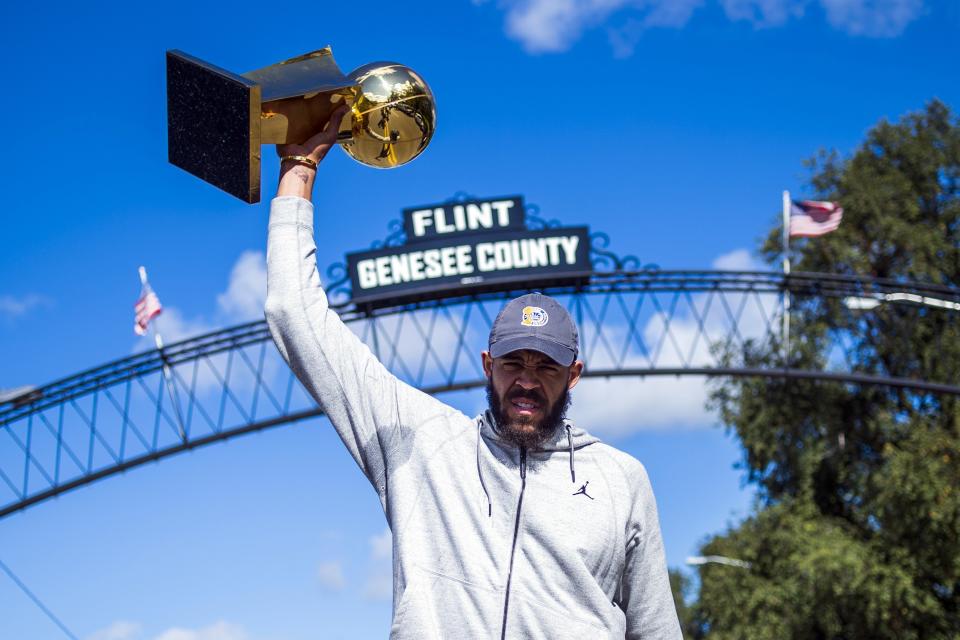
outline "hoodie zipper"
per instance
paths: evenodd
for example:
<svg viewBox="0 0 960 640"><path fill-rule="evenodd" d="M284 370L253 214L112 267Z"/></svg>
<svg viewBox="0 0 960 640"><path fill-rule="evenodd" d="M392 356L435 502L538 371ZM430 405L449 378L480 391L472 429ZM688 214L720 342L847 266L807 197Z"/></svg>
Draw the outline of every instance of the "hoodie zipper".
<svg viewBox="0 0 960 640"><path fill-rule="evenodd" d="M505 592L501 640L505 640L508 616L508 611L514 558L519 531L519 525L522 505L526 482L526 461L527 453L526 448L521 446L520 451L520 469L521 485L515 519L509 566Z"/></svg>

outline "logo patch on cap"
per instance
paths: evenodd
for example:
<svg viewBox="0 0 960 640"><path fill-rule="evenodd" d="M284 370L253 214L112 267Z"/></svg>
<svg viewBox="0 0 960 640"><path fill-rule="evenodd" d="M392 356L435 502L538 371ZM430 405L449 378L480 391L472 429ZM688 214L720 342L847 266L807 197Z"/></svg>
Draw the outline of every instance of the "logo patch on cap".
<svg viewBox="0 0 960 640"><path fill-rule="evenodd" d="M538 327L546 325L548 323L549 317L546 311L539 307L527 306L523 308L521 325L525 326Z"/></svg>

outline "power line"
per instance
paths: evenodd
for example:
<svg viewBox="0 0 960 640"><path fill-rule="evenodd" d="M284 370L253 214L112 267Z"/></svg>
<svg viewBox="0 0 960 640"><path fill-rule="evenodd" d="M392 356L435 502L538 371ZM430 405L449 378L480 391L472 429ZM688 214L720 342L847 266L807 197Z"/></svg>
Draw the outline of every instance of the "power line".
<svg viewBox="0 0 960 640"><path fill-rule="evenodd" d="M44 604L37 596L33 594L25 584L15 575L11 569L0 560L0 567L29 598L46 614L48 618L54 622L71 640L78 640L77 636L70 631Z"/></svg>

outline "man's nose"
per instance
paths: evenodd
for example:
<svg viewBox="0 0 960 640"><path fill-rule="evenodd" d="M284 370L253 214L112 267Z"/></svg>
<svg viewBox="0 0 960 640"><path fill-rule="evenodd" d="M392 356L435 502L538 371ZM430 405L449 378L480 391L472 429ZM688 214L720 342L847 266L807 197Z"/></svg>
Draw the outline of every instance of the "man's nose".
<svg viewBox="0 0 960 640"><path fill-rule="evenodd" d="M524 368L520 373L517 379L516 383L527 391L540 385L535 375L528 369Z"/></svg>

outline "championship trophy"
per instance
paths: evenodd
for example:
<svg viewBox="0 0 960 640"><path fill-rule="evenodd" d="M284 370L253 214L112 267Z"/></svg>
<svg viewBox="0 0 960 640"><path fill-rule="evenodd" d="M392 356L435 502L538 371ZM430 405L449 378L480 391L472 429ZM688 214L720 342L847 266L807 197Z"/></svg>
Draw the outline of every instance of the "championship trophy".
<svg viewBox="0 0 960 640"><path fill-rule="evenodd" d="M393 168L411 161L425 149L435 130L436 115L433 94L420 76L406 66L388 62L372 62L344 75L335 62L329 47L243 74L232 73L177 50L167 51L168 162L251 204L260 201L261 144L304 143L344 100L350 107L341 124L337 140L345 152L360 163L379 168Z"/></svg>

